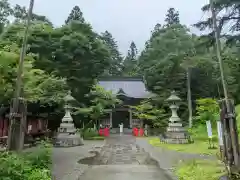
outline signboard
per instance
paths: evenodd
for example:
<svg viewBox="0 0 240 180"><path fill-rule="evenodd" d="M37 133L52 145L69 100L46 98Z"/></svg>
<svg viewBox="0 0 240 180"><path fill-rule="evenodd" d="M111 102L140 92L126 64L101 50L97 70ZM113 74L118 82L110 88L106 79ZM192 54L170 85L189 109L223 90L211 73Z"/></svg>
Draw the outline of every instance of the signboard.
<svg viewBox="0 0 240 180"><path fill-rule="evenodd" d="M207 130L208 136L208 138L212 138L212 131L211 122L210 121L206 121Z"/></svg>
<svg viewBox="0 0 240 180"><path fill-rule="evenodd" d="M223 136L222 123L219 121L217 121L217 125L218 135L219 145L222 146L223 146Z"/></svg>

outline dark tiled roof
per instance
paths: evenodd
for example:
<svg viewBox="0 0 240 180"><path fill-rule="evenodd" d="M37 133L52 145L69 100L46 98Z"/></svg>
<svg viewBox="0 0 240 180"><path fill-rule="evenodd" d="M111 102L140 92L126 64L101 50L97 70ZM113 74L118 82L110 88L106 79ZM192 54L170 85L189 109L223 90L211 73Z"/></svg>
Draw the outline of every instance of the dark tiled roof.
<svg viewBox="0 0 240 180"><path fill-rule="evenodd" d="M119 77L121 78L104 78L99 80L99 85L103 87L104 89L108 91L112 91L112 93L117 94L126 95L124 96L135 98L148 98L152 96L153 95L149 92L147 90L144 83L142 78L131 78L127 77L125 78Z"/></svg>

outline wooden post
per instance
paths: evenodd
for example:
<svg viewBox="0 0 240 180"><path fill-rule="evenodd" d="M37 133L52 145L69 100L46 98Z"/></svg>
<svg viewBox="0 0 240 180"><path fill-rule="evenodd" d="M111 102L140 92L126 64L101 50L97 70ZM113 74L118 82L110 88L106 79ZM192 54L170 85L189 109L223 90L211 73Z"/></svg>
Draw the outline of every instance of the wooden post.
<svg viewBox="0 0 240 180"><path fill-rule="evenodd" d="M133 110L129 109L129 120L130 128L132 128L132 111Z"/></svg>
<svg viewBox="0 0 240 180"><path fill-rule="evenodd" d="M27 109L26 104L22 98L18 98L20 99L13 99L10 110L10 114L9 118L11 119L9 126L8 137L8 141L7 146L8 150L16 150L18 151L23 149L24 143L24 139L26 131L26 119ZM18 103L19 107L17 110L13 108L13 104L15 103ZM17 101L19 102L14 102Z"/></svg>
<svg viewBox="0 0 240 180"><path fill-rule="evenodd" d="M28 13L27 22L24 34L23 42L20 57L17 75L15 95L15 99L14 97L11 107L12 105L10 116L10 124L9 129L8 142L7 149L10 150L23 150L20 148L24 146L18 144L23 142L22 136L23 132L21 132L22 130L22 124L24 124L25 120L21 117L21 113L23 113L26 111L21 112L18 110L22 110L21 105L20 106L21 101L22 85L22 77L23 71L24 59L26 54L27 46L27 41L29 28L32 16L32 12L34 4L34 0L30 0L30 3Z"/></svg>
<svg viewBox="0 0 240 180"><path fill-rule="evenodd" d="M235 173L239 173L240 169L239 164L239 150L238 135L236 122L235 113L233 107L234 107L232 101L227 102L230 104L230 115L227 111L227 105L226 100L223 100L221 103L221 120L223 127L223 147L224 161L228 168L230 172L229 171L230 174Z"/></svg>
<svg viewBox="0 0 240 180"><path fill-rule="evenodd" d="M110 128L112 128L112 110L110 113Z"/></svg>

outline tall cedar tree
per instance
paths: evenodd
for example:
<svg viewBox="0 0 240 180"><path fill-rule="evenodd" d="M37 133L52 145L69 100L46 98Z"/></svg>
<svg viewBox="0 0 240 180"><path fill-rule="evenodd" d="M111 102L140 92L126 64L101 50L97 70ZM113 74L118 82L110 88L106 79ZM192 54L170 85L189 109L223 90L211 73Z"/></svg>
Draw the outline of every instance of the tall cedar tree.
<svg viewBox="0 0 240 180"><path fill-rule="evenodd" d="M180 22L179 16L179 12L177 11L173 8L169 8L167 12L166 18L165 19L166 25L167 27L172 25L175 24L179 24Z"/></svg>
<svg viewBox="0 0 240 180"><path fill-rule="evenodd" d="M111 59L110 66L108 70L107 68L103 76L120 76L121 74L122 68L123 58L120 52L119 52L117 43L110 32L106 31L101 35L102 40L104 41L108 48L110 53Z"/></svg>
<svg viewBox="0 0 240 180"><path fill-rule="evenodd" d="M137 48L134 42L132 41L130 45L130 47L128 51L128 53L124 61L123 66L124 64L123 69L123 74L126 76L137 76L138 74L138 60L137 56L138 52Z"/></svg>
<svg viewBox="0 0 240 180"><path fill-rule="evenodd" d="M82 23L85 23L85 19L84 19L82 11L81 11L79 6L75 6L71 11L71 12L68 17L66 21L64 22L67 24L71 21L76 20L74 21L78 21Z"/></svg>

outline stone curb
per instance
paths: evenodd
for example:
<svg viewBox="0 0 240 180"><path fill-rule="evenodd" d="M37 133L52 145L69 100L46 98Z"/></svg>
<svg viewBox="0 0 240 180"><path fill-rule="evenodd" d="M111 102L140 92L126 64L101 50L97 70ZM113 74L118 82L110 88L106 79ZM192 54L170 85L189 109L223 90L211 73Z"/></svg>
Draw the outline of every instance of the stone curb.
<svg viewBox="0 0 240 180"><path fill-rule="evenodd" d="M165 175L167 179L172 180L178 180L178 178L174 175L173 170L175 168L164 168L161 166L161 162L160 162L159 158L157 158L155 154L148 150L145 150L149 155L151 159L153 159L156 163L160 170L161 169Z"/></svg>
<svg viewBox="0 0 240 180"><path fill-rule="evenodd" d="M173 172L173 169L175 168L165 168L162 166L162 162L160 160L157 156L157 153L154 153L154 149L153 148L148 142L144 140L140 140L136 139L137 145L143 149L144 149L145 152L148 153L149 157L157 163L155 164L159 167L158 168L162 170L167 179L172 180L178 180L178 179ZM145 143L143 145L141 142L141 141Z"/></svg>

